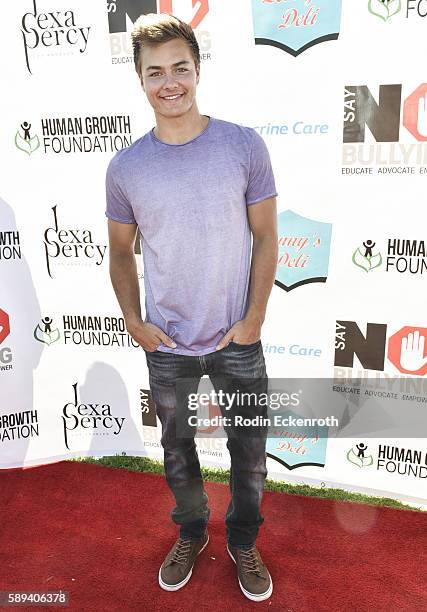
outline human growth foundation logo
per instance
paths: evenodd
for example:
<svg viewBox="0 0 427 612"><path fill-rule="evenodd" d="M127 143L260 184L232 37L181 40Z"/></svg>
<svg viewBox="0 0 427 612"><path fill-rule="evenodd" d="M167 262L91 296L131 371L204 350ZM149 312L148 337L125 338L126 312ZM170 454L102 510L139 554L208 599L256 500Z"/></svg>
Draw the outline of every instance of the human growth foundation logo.
<svg viewBox="0 0 427 612"><path fill-rule="evenodd" d="M341 16L342 0L252 0L252 10L255 40L255 44L271 45L281 49L296 57L314 45L327 41L337 39L339 35Z"/></svg>
<svg viewBox="0 0 427 612"><path fill-rule="evenodd" d="M21 25L21 32L23 39L26 66L30 74L32 74L32 65L35 58L43 58L53 54L57 55L75 53L80 55L86 53L91 26L82 26L73 10L58 11L45 9L41 12L37 7L36 0L33 0L32 11L25 13L22 18ZM38 0L38 5L45 4Z"/></svg>
<svg viewBox="0 0 427 612"><path fill-rule="evenodd" d="M326 282L328 271L332 226L331 224L313 220L297 214L290 210L278 214L279 253L275 284L287 291L308 283L319 282Z"/></svg>
<svg viewBox="0 0 427 612"><path fill-rule="evenodd" d="M127 332L124 317L104 316L89 314L72 314L68 313L61 316L59 324L49 316L44 316L36 326L33 333L35 340L49 346L62 339L65 345L120 348L118 347L141 348ZM57 325L62 325L62 331Z"/></svg>
<svg viewBox="0 0 427 612"><path fill-rule="evenodd" d="M0 231L0 261L4 261L21 259L22 255L21 251L19 231L13 230L5 230Z"/></svg>
<svg viewBox="0 0 427 612"><path fill-rule="evenodd" d="M364 442L360 442L350 449L346 455L347 461L359 468L367 468L379 470L398 475L425 479L427 476L427 453L419 449L412 449L390 445L380 444L372 452Z"/></svg>
<svg viewBox="0 0 427 612"><path fill-rule="evenodd" d="M396 15L400 14L407 18L423 18L427 17L427 4L426 0L368 0L368 9L371 14L379 18L384 22L389 23Z"/></svg>
<svg viewBox="0 0 427 612"><path fill-rule="evenodd" d="M132 141L130 115L112 115L107 116L65 117L42 118L37 128L27 120L21 123L15 134L15 144L18 149L30 155L39 150L46 154L94 153L115 152L131 145Z"/></svg>
<svg viewBox="0 0 427 612"><path fill-rule="evenodd" d="M190 25L194 30L199 46L201 60L210 60L211 41L210 32L198 29L209 12L209 0L107 0L107 7L112 63L117 64L129 63L134 61L130 36L130 32L139 15L153 13L167 13L175 15Z"/></svg>
<svg viewBox="0 0 427 612"><path fill-rule="evenodd" d="M344 91L344 108L342 174L373 174L375 169L377 174L427 174L427 100L427 83L423 83L403 99L401 84L380 85L378 89L378 103L369 87L365 85L346 85ZM406 129L401 131L401 124ZM373 139L374 143L368 144Z"/></svg>
<svg viewBox="0 0 427 612"><path fill-rule="evenodd" d="M27 410L24 411L0 415L0 442L2 443L39 436L38 410Z"/></svg>
<svg viewBox="0 0 427 612"><path fill-rule="evenodd" d="M415 240L400 238L388 238L386 243L380 251L376 242L369 240L364 241L357 247L352 256L352 260L355 265L366 272L371 272L378 269L382 266L385 272L396 272L402 274L421 275L427 272L427 243L423 240ZM383 259L382 252L386 254Z"/></svg>

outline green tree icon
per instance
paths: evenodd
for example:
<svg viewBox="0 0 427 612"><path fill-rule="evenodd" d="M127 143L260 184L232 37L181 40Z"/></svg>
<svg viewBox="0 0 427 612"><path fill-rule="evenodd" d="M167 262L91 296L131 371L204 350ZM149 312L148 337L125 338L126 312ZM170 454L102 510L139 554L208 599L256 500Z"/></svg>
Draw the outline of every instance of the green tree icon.
<svg viewBox="0 0 427 612"><path fill-rule="evenodd" d="M60 333L58 329L55 329L51 331L44 331L41 327L39 323L34 330L33 334L35 339L38 341L48 345L49 346L60 339Z"/></svg>
<svg viewBox="0 0 427 612"><path fill-rule="evenodd" d="M29 129L30 125L25 122L21 127L28 126L25 133L23 137L19 129L17 131L15 135L15 144L18 149L23 151L30 155L39 148L40 144L39 137L36 135L32 137L29 137Z"/></svg>
<svg viewBox="0 0 427 612"><path fill-rule="evenodd" d="M382 263L382 258L381 253L377 253L373 255L367 255L366 257L358 247L354 252L352 258L352 262L357 266L363 269L367 272L369 272L380 266Z"/></svg>
<svg viewBox="0 0 427 612"><path fill-rule="evenodd" d="M373 464L373 459L372 455L368 455L367 457L360 457L354 452L353 448L348 451L348 452L346 456L347 460L360 468L369 466Z"/></svg>
<svg viewBox="0 0 427 612"><path fill-rule="evenodd" d="M387 21L401 10L401 0L369 0L368 7L369 11L373 14L379 17L385 21Z"/></svg>

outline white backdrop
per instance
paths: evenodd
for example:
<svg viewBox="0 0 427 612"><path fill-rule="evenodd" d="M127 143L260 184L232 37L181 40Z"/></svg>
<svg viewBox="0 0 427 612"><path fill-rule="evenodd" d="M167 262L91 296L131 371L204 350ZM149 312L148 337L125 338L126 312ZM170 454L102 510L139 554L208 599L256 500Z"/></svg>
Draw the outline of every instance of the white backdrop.
<svg viewBox="0 0 427 612"><path fill-rule="evenodd" d="M418 379L407 404L408 415L425 411L426 358L423 339L427 336L424 239L427 168L427 89L424 65L427 3L422 1L338 0L194 0L93 0L20 0L3 7L0 43L2 98L0 149L3 159L0 204L0 468L38 465L73 456L115 454L162 456L143 351L127 336L109 278L104 185L106 166L116 150L130 144L154 126L154 117L133 69L129 39L133 19L141 12L169 10L194 24L202 55L198 105L201 113L256 128L268 144L277 183L281 257L262 336L269 377L370 377L374 388L390 388L404 375ZM376 427L377 437L332 437L322 442L295 430L287 432L268 458L269 477L386 495L421 504L427 501L427 451L425 438L401 437L396 429ZM204 465L228 466L224 439L199 440L200 459ZM367 444L362 457L354 445Z"/></svg>

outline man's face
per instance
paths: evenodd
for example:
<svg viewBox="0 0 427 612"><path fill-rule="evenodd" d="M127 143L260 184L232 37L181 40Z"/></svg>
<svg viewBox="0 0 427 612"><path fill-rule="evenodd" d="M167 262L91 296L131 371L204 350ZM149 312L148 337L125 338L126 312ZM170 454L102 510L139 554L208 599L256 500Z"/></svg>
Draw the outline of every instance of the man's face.
<svg viewBox="0 0 427 612"><path fill-rule="evenodd" d="M175 117L183 115L191 109L195 98L197 85L199 81L199 69L196 70L194 59L188 45L179 38L165 43L143 49L141 55L141 83L149 102L156 113L169 117Z"/></svg>

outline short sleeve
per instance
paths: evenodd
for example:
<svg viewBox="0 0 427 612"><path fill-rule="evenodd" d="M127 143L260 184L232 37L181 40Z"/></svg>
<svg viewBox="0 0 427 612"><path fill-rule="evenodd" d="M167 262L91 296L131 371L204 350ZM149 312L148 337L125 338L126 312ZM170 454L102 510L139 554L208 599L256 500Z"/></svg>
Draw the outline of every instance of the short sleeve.
<svg viewBox="0 0 427 612"><path fill-rule="evenodd" d="M249 174L248 184L246 194L246 201L247 205L254 204L268 198L277 196L275 181L268 149L262 137L257 133L255 129L251 128L252 136L252 143L250 155Z"/></svg>
<svg viewBox="0 0 427 612"><path fill-rule="evenodd" d="M112 220L129 224L136 224L136 222L131 205L124 192L117 158L115 156L108 165L106 176L106 208L105 215Z"/></svg>

